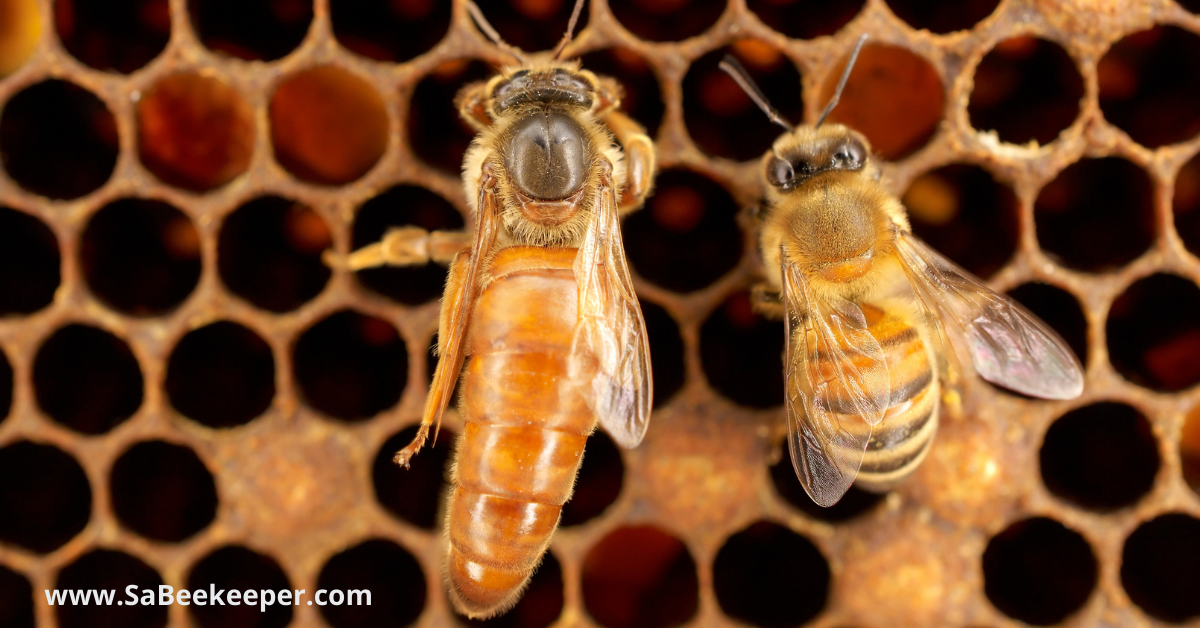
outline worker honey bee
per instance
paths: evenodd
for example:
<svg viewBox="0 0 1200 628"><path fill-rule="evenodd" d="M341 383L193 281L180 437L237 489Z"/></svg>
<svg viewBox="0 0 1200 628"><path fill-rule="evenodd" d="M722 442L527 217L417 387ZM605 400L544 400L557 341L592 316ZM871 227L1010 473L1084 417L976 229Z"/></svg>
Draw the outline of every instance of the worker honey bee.
<svg viewBox="0 0 1200 628"><path fill-rule="evenodd" d="M833 506L856 481L867 490L886 490L912 473L928 452L937 428L940 402L947 379L977 373L986 380L1033 397L1068 400L1082 393L1081 365L1060 338L1041 321L1005 296L997 294L914 236L903 205L880 185L880 174L865 136L840 124L822 124L837 102L866 36L857 43L834 95L815 125L792 126L780 117L737 62L729 56L721 65L770 118L786 129L761 160L765 195L761 216L760 246L768 283L759 292L761 308L783 315L786 333L784 364L789 449L795 472L812 500L823 507Z"/></svg>
<svg viewBox="0 0 1200 628"><path fill-rule="evenodd" d="M647 429L653 390L645 325L623 252L619 216L643 204L656 168L653 146L639 125L618 111L622 88L613 80L581 69L578 62L560 61L583 2L577 0L566 36L552 53L529 56L503 42L473 3L466 4L482 31L517 60L489 80L464 86L457 98L459 113L479 133L464 157L463 185L476 220L472 243L453 256L440 314L438 350L440 355L417 436L393 460L406 468L440 420L465 362L459 406L464 422L445 506L446 551L445 578L454 608L469 617L490 617L512 607L544 553L572 490L588 437L599 422L624 448L638 445ZM409 227L391 231L382 242L351 254L347 265L352 268L445 259L455 240L454 235Z"/></svg>

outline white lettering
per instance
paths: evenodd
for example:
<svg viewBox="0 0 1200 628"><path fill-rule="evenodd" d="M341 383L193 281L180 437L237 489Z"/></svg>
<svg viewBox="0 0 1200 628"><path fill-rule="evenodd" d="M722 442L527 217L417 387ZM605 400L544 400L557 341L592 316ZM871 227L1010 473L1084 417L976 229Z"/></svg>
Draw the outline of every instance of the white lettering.
<svg viewBox="0 0 1200 628"><path fill-rule="evenodd" d="M165 606L170 605L174 602L173 587L164 584L159 586L159 597L158 604Z"/></svg>
<svg viewBox="0 0 1200 628"><path fill-rule="evenodd" d="M364 590L352 590L348 591L348 604L354 606L359 606L364 605L363 600L365 594L365 605L370 606L371 604L371 594L370 590L362 589Z"/></svg>
<svg viewBox="0 0 1200 628"><path fill-rule="evenodd" d="M186 589L181 589L176 596L177 601L180 605L189 606L189 599L191 592ZM203 594L203 591L199 591L199 593Z"/></svg>

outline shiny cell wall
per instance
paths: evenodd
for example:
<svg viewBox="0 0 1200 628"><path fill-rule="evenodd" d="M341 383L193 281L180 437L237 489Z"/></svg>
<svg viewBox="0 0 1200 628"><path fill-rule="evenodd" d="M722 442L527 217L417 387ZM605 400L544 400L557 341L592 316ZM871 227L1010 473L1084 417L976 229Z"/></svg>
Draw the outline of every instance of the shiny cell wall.
<svg viewBox="0 0 1200 628"><path fill-rule="evenodd" d="M654 198L625 224L626 244L649 325L658 396L646 442L623 452L600 434L590 442L574 500L525 599L495 626L645 628L688 626L952 627L1200 625L1200 156L1200 6L1192 0L974 0L970 2L747 0L593 0L569 52L627 85L626 107L653 132L663 168ZM470 224L456 169L469 138L449 103L457 87L507 60L472 24L463 5L417 0L387 2L0 0L0 626L451 626L459 623L441 589L437 504L458 414L407 473L387 461L413 431L436 359L431 354L443 268L329 271L321 251L349 252L403 223L450 231ZM862 32L871 36L834 118L864 131L886 163L885 181L909 206L919 236L1025 304L1062 333L1087 366L1085 394L1072 402L1035 402L972 380L961 385L962 412L947 415L931 455L913 478L884 498L855 491L828 512L807 502L782 448L781 324L755 315L747 295L760 273L754 230L759 156L778 132L715 66L725 51L738 56L787 118L812 120L828 99L849 49ZM372 606L48 606L46 588L152 588L162 583L178 588L305 589L371 589ZM553 46L571 9L561 0L480 3L504 38L529 51Z"/></svg>

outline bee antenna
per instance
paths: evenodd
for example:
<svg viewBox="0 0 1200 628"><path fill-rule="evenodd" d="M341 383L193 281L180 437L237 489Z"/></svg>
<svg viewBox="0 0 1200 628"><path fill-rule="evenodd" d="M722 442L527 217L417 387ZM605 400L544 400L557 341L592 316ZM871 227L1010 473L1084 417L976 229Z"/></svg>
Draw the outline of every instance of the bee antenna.
<svg viewBox="0 0 1200 628"><path fill-rule="evenodd" d="M495 45L505 52L511 55L521 64L527 63L521 51L504 41L499 34L486 19L477 5L471 0L466 0L465 5L470 14L479 27Z"/></svg>
<svg viewBox="0 0 1200 628"><path fill-rule="evenodd" d="M820 115L815 126L819 127L836 106L844 89L859 54L867 38L867 34L863 33L858 40L852 52L845 69L839 80L833 96Z"/></svg>
<svg viewBox="0 0 1200 628"><path fill-rule="evenodd" d="M750 77L748 73L736 58L727 54L719 64L720 69L730 75L741 88L767 116L771 122L777 124L790 131L794 126L787 122L769 102L767 98Z"/></svg>
<svg viewBox="0 0 1200 628"><path fill-rule="evenodd" d="M563 51L573 38L575 29L585 0L576 0L566 31L562 39L556 47L552 59L557 60Z"/></svg>

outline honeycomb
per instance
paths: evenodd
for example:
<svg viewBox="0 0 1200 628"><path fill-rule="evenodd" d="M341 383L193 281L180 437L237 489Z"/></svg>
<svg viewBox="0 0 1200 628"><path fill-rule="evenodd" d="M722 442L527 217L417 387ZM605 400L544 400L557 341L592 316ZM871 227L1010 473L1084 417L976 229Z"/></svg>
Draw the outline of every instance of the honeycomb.
<svg viewBox="0 0 1200 628"><path fill-rule="evenodd" d="M470 136L451 107L453 92L507 58L476 30L462 4L424 0L271 0L243 5L232 0L0 0L0 627L157 626L450 626L664 628L680 625L832 628L1200 625L1200 55L1200 4L1194 0L831 0L592 0L569 53L627 86L626 107L655 137L663 170L654 197L623 228L648 324L658 393L649 434L639 448L623 452L601 433L591 439L574 499L524 600L508 614L481 623L454 616L441 587L437 509L458 415L406 473L388 459L412 435L429 381L443 267L330 270L319 261L327 247L344 254L403 224L454 230L470 224L457 170ZM827 100L854 40L871 36L833 118L864 131L885 161L885 183L909 206L918 236L1032 309L1062 334L1087 367L1084 396L1068 402L1032 401L972 380L962 385L962 412L947 417L929 457L914 477L885 497L854 490L828 511L812 505L794 477L783 441L780 323L758 317L747 295L760 276L753 212L759 198L756 159L778 133L715 65L727 51L739 57L786 118L812 120ZM49 606L43 589L153 587L305 590L369 588L372 606ZM561 37L570 8L563 0L480 2L504 39L527 50L548 49Z"/></svg>

